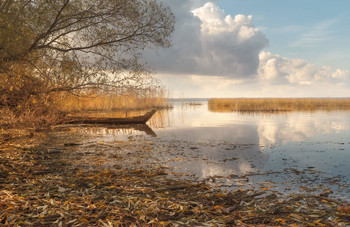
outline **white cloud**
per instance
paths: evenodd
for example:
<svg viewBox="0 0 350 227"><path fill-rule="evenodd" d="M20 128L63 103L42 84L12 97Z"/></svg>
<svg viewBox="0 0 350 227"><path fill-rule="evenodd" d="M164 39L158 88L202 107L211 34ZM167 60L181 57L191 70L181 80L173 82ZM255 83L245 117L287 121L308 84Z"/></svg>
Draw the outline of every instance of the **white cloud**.
<svg viewBox="0 0 350 227"><path fill-rule="evenodd" d="M207 3L204 6L193 11L194 15L198 17L202 22L201 29L201 40L203 51L197 59L198 70L201 74L221 76L226 76L235 79L255 76L259 63L258 54L266 46L268 42L263 33L253 26L252 20L252 16L237 15L234 17L228 16L213 3Z"/></svg>
<svg viewBox="0 0 350 227"><path fill-rule="evenodd" d="M268 42L263 33L255 27L252 22L252 16L237 15L233 17L229 15L226 16L224 11L220 9L213 3L207 3L197 9L192 9L193 1L188 1L183 5L181 1L174 3L176 1L164 1L172 6L176 19L176 26L173 41L173 46L169 49L160 51L158 55L149 55L145 58L156 70L165 73L188 74L222 76L237 79L256 76L256 71L259 65L259 52L266 46Z"/></svg>
<svg viewBox="0 0 350 227"><path fill-rule="evenodd" d="M260 80L274 84L287 83L291 85L312 85L318 83L343 83L349 79L350 75L349 71L338 69L334 71L331 67L324 66L320 67L314 65L310 63L305 60L299 59L294 59L284 58L278 55L274 55L268 52L261 52L259 56L260 60L260 66L258 71L258 75Z"/></svg>
<svg viewBox="0 0 350 227"><path fill-rule="evenodd" d="M160 49L157 54L147 53L144 58L158 74L168 88L174 91L180 91L184 96L195 97L274 97L278 96L283 97L348 96L350 72L325 66L317 66L305 60L287 58L264 51L269 43L261 29L256 28L253 23L253 17L249 15L228 15L213 3L205 0L162 0L165 4L170 6L176 17L175 31L173 35L173 46L168 49ZM326 41L329 37L330 29L335 20L320 23L293 44L301 46L311 46ZM302 27L289 27L286 32L300 31Z"/></svg>
<svg viewBox="0 0 350 227"><path fill-rule="evenodd" d="M173 44L172 48L159 50L155 55L153 52L146 54L144 58L155 71L161 73L186 74L195 72L193 67L196 63L194 56L198 56L202 51L202 49L199 38L201 33L201 22L198 18L194 16L191 10L197 8L203 4L201 0L163 0L164 3L171 8L176 18L175 30L172 36Z"/></svg>
<svg viewBox="0 0 350 227"><path fill-rule="evenodd" d="M336 72L335 72L330 76L333 78L337 79L344 80L344 81L350 78L350 72L346 70L337 69Z"/></svg>

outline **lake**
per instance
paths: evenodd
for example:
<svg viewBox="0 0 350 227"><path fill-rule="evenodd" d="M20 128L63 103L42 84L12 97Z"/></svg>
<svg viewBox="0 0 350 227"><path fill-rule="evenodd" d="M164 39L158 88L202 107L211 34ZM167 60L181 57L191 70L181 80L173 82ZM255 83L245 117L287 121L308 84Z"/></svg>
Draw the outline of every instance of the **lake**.
<svg viewBox="0 0 350 227"><path fill-rule="evenodd" d="M206 101L190 101L172 101L174 108L160 111L148 123L149 128L125 127L121 129L114 127L100 127L88 128L80 127L78 131L90 135L84 139L84 144L95 143L104 144L97 151L111 155L118 153L124 155L123 161L106 160L105 165L109 168L116 165L120 166L156 168L156 166L163 166L176 177L203 181L226 190L235 190L241 188L257 188L270 192L286 195L293 193L326 193L335 198L350 201L350 111L288 112L276 113L260 113L216 112L210 111ZM97 148L86 145L79 148L81 152L86 151L87 147L95 153Z"/></svg>

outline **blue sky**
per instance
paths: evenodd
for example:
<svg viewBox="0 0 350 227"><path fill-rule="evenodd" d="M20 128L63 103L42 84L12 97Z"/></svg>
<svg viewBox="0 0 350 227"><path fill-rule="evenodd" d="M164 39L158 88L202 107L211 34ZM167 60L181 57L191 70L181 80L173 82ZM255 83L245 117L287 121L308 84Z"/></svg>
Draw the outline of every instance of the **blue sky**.
<svg viewBox="0 0 350 227"><path fill-rule="evenodd" d="M220 0L215 3L228 14L234 15L238 14L253 15L253 20L255 25L263 30L269 42L268 51L291 58L302 58L319 65L327 65L350 70L350 1L348 0L244 0Z"/></svg>
<svg viewBox="0 0 350 227"><path fill-rule="evenodd" d="M144 59L175 97L349 97L350 85L350 17L350 1L346 0L227 0L159 0L171 8L176 18L175 31L172 38L173 47L146 53Z"/></svg>

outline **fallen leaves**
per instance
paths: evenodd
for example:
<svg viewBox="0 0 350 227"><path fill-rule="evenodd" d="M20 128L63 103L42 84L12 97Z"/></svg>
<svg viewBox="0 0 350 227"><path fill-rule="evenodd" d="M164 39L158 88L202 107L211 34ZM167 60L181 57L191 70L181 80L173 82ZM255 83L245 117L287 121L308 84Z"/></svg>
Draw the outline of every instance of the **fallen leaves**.
<svg viewBox="0 0 350 227"><path fill-rule="evenodd" d="M60 152L50 152L44 145L26 146L10 141L1 145L0 173L0 225L67 226L184 226L267 226L319 226L346 225L350 223L349 205L318 195L298 195L287 197L283 197L273 194L268 187L257 190L241 190L226 192L210 187L204 183L193 182L186 180L173 180L167 170L161 167L146 169L135 166L128 168L112 168L106 169L100 166L103 160L98 153L88 155L97 163L88 169L83 165L77 165L73 150L77 146L65 146L67 150L60 150ZM62 144L74 144L70 141L63 141Z"/></svg>
<svg viewBox="0 0 350 227"><path fill-rule="evenodd" d="M350 206L342 206L337 209L340 213L341 212L350 214Z"/></svg>

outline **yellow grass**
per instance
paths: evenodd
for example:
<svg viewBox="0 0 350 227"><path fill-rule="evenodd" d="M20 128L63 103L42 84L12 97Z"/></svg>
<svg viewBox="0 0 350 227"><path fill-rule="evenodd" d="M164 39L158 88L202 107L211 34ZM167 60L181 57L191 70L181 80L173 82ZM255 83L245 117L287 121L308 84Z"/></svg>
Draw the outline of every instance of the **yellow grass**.
<svg viewBox="0 0 350 227"><path fill-rule="evenodd" d="M114 118L118 112L122 114L134 112L142 112L146 110L154 109L167 108L168 106L168 100L165 96L163 92L153 93L149 93L146 95L139 96L133 95L120 95L98 94L93 94L86 96L82 97L76 96L69 94L65 94L60 98L59 105L61 110L68 113L76 113L84 114L91 113L96 115L98 113L108 113L113 114Z"/></svg>
<svg viewBox="0 0 350 227"><path fill-rule="evenodd" d="M337 99L335 98L241 98L227 99L216 98L208 100L209 110L215 112L247 111L312 111L321 109L325 110L329 110L350 109L350 98Z"/></svg>

